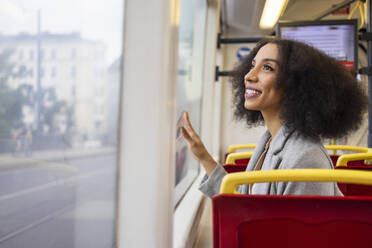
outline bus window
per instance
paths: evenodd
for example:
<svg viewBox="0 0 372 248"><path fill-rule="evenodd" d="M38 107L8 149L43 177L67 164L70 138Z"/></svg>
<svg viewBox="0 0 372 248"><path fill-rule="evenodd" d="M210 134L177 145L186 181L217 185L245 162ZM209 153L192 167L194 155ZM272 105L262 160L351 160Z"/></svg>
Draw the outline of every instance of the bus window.
<svg viewBox="0 0 372 248"><path fill-rule="evenodd" d="M181 0L179 31L178 56L177 100L177 117L178 119L183 111L189 112L189 116L196 131L200 133L202 88L202 72L204 43L207 3L206 1L194 1ZM176 162L175 204L177 204L193 181L199 172L199 165L191 156L187 149L187 144L184 142L177 145Z"/></svg>
<svg viewBox="0 0 372 248"><path fill-rule="evenodd" d="M123 0L92 1L76 0L55 1L51 0L22 1L4 1L1 8L0 41L0 143L0 221L2 225L0 236L1 247L114 247L115 239L116 174L117 166L119 84L121 69L121 52Z"/></svg>

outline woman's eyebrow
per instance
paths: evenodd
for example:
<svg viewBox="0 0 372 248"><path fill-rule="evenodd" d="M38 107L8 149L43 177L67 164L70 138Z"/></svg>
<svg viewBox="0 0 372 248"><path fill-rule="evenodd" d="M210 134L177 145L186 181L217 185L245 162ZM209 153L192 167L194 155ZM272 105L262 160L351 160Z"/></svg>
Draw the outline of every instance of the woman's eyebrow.
<svg viewBox="0 0 372 248"><path fill-rule="evenodd" d="M275 59L269 58L266 58L262 59L262 62L268 62L266 61L274 62L279 65L279 61ZM256 60L254 59L253 58L252 63L256 63Z"/></svg>
<svg viewBox="0 0 372 248"><path fill-rule="evenodd" d="M261 61L267 62L266 61L276 62L275 63L279 65L279 61L275 59L269 58L265 58Z"/></svg>

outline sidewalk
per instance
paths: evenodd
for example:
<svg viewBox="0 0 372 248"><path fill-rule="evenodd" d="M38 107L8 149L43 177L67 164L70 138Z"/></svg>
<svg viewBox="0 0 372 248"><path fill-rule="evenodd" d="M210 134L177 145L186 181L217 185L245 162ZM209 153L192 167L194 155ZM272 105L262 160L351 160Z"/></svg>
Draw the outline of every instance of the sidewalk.
<svg viewBox="0 0 372 248"><path fill-rule="evenodd" d="M58 160L74 158L90 157L95 156L99 156L116 153L116 147L102 147L100 148L83 148L69 149L53 150L49 150L33 151L31 155L27 157L23 154L18 155L14 155L10 153L4 153L0 154L0 170L10 167L14 168L14 166L21 165L26 165L38 163L43 162L48 162Z"/></svg>

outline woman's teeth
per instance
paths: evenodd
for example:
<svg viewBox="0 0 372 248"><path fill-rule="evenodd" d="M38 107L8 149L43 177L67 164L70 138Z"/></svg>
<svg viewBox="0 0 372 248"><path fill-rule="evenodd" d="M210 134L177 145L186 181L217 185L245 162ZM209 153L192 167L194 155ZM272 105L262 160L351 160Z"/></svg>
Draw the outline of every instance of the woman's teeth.
<svg viewBox="0 0 372 248"><path fill-rule="evenodd" d="M256 90L248 89L246 89L245 93L250 95L255 94L253 95L258 95L262 93Z"/></svg>

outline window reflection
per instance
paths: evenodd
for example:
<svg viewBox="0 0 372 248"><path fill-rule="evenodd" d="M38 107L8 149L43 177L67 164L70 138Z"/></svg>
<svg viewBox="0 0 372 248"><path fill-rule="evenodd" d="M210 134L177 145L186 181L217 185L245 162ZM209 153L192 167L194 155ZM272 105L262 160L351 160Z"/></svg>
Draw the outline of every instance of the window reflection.
<svg viewBox="0 0 372 248"><path fill-rule="evenodd" d="M6 6L0 9L0 185L0 247L114 247L114 239L116 191L117 132L121 51L122 9L123 0L93 1L74 0L56 1L37 0L33 1L13 0L7 2ZM97 23L105 23L101 29ZM67 21L65 13L69 13Z"/></svg>
<svg viewBox="0 0 372 248"><path fill-rule="evenodd" d="M183 111L188 111L194 128L200 134L201 103L202 89L202 85L198 79L202 70L195 69L196 64L195 61L202 56L196 51L202 51L204 36L203 23L196 23L196 17L195 13L199 14L198 18L203 22L205 21L207 5L206 1L188 0L182 0L181 3L179 31L178 56L177 100L177 117L180 117ZM176 162L175 199L176 205L198 174L199 166L188 151L186 143L184 142L177 145Z"/></svg>

